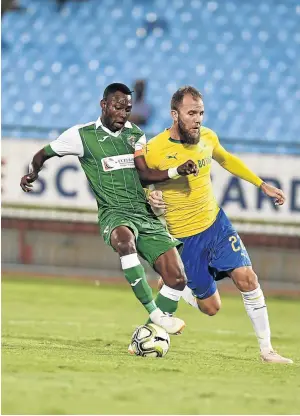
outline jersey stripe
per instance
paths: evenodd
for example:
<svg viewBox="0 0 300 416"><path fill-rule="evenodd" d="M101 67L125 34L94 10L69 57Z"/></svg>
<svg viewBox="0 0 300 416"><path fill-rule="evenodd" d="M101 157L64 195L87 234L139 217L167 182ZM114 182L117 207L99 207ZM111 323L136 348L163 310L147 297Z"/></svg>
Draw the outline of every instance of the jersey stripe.
<svg viewBox="0 0 300 416"><path fill-rule="evenodd" d="M97 142L102 151L106 157L112 156L107 154L104 150L103 146L101 144L100 140L98 140L98 135L96 127L94 128ZM120 201L119 201L117 193L115 189L114 179L113 176L114 176L110 170L110 175L112 182L114 194L117 200L119 206L121 206Z"/></svg>

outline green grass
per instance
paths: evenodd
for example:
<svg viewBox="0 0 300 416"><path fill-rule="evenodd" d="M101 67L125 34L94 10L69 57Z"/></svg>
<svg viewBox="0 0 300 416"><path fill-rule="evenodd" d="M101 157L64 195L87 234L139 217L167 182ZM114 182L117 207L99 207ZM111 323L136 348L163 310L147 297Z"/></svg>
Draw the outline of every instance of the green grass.
<svg viewBox="0 0 300 416"><path fill-rule="evenodd" d="M240 298L224 296L222 309L216 317L207 317L182 302L177 315L186 320L187 326L184 335L171 338L171 348L166 358L156 359L134 357L127 354L127 347L134 328L145 320L146 314L136 301L128 287L98 286L88 283L52 280L31 280L15 279L2 281L2 414L297 414L300 409L300 382L299 301L274 299L268 299L273 335L273 344L281 353L294 359L296 363L291 366L262 364L259 360L257 344Z"/></svg>

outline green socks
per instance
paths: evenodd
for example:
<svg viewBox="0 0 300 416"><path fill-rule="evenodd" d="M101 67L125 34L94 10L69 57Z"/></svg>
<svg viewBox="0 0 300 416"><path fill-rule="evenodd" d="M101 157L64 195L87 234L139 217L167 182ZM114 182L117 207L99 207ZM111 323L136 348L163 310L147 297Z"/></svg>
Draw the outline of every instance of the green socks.
<svg viewBox="0 0 300 416"><path fill-rule="evenodd" d="M129 283L137 299L141 302L148 312L149 314L154 311L157 307L153 299L152 290L147 282L145 272L143 266L141 264L124 270L124 272L126 279Z"/></svg>
<svg viewBox="0 0 300 416"><path fill-rule="evenodd" d="M156 305L164 312L167 313L172 314L176 311L178 306L178 302L181 298L182 292L164 285L158 294L155 300ZM147 322L147 324L151 322L150 318Z"/></svg>
<svg viewBox="0 0 300 416"><path fill-rule="evenodd" d="M173 314L177 309L178 303L183 292L164 285L158 294L155 302L153 299L152 290L147 281L144 269L140 262L136 252L128 255L120 257L121 263L126 279L129 283L136 297L143 305L150 315L155 309L160 308L162 312ZM151 320L147 321L151 323Z"/></svg>
<svg viewBox="0 0 300 416"><path fill-rule="evenodd" d="M166 312L172 314L177 310L178 305L178 301L176 301L167 297L166 297L159 292L155 300L157 306L164 312Z"/></svg>

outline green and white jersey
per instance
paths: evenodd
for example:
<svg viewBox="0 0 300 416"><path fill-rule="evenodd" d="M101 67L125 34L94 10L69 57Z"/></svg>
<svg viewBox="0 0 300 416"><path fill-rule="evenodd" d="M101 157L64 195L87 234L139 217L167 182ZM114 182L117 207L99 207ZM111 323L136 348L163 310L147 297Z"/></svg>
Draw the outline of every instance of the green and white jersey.
<svg viewBox="0 0 300 416"><path fill-rule="evenodd" d="M112 132L102 125L100 118L96 121L83 125L77 125L67 130L45 148L45 151L49 154L52 152L59 156L71 155L78 156L80 162L96 198L100 212L109 208L114 208L119 211L139 213L148 213L147 205L144 191L140 182L139 177L134 164L134 152L142 149L146 144L146 138L144 133L134 124L127 122L122 130L116 132Z"/></svg>

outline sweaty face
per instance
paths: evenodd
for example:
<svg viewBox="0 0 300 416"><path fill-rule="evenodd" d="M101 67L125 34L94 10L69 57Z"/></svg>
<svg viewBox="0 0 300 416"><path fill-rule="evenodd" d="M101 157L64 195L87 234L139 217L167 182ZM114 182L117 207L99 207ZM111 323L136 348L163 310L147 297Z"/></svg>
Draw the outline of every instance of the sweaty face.
<svg viewBox="0 0 300 416"><path fill-rule="evenodd" d="M184 96L182 103L179 105L177 113L178 117L177 122L178 131L180 135L182 141L189 144L197 144L200 140L200 128L203 121L204 111L204 105L202 99L196 98L189 94L189 95Z"/></svg>
<svg viewBox="0 0 300 416"><path fill-rule="evenodd" d="M103 123L107 128L113 132L117 131L123 128L125 124L129 119L132 107L132 100L131 95L127 95L121 92L117 91L116 93L108 95L107 99L101 100L102 116L101 118Z"/></svg>

